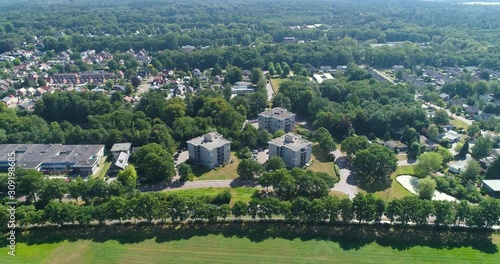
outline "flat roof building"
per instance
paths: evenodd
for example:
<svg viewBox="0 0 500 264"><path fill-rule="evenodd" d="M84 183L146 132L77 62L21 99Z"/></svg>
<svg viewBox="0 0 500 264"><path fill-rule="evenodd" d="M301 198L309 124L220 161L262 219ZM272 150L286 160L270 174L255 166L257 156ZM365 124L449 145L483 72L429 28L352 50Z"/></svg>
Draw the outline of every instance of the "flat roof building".
<svg viewBox="0 0 500 264"><path fill-rule="evenodd" d="M298 167L302 167L306 165L311 159L312 151L312 142L304 139L300 136L292 133L288 133L278 138L276 138L268 142L269 146L269 157L278 156L282 158L288 168Z"/></svg>
<svg viewBox="0 0 500 264"><path fill-rule="evenodd" d="M262 112L258 116L259 128L266 130L271 133L274 133L279 130L283 130L285 132L290 132L294 129L295 121L295 114L291 112L287 111L287 109L279 107L277 107L270 110Z"/></svg>
<svg viewBox="0 0 500 264"><path fill-rule="evenodd" d="M500 195L500 179L494 179L492 180L483 180L482 183L482 187L486 189L491 194L496 196Z"/></svg>
<svg viewBox="0 0 500 264"><path fill-rule="evenodd" d="M81 176L93 175L97 170L100 161L104 155L104 145L73 145L51 144L0 144L0 170L4 170L8 169L8 163L9 153L15 153L16 167L41 171L47 173L80 173Z"/></svg>
<svg viewBox="0 0 500 264"><path fill-rule="evenodd" d="M227 163L231 160L230 151L230 141L223 138L219 133L211 132L199 137L194 138L186 142L188 146L189 159L194 162L202 165L210 169L220 166Z"/></svg>

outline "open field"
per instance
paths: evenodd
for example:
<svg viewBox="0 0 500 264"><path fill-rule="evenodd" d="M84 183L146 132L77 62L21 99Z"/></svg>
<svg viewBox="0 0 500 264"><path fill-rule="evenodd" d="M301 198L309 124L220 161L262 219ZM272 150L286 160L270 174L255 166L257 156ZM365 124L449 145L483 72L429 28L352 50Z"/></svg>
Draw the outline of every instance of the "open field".
<svg viewBox="0 0 500 264"><path fill-rule="evenodd" d="M6 251L0 257L0 263L24 264L55 263L59 264L102 263L269 263L444 263L499 263L500 257L498 250L500 235L485 231L475 230L471 232L428 229L419 229L382 226L321 226L260 223L220 223L210 225L198 224L171 226L137 225L121 225L101 227L74 228L46 228L25 233L18 238L16 257L7 256L6 239L2 237L0 246Z"/></svg>
<svg viewBox="0 0 500 264"><path fill-rule="evenodd" d="M333 161L328 161L326 157L322 156L319 150L319 146L320 145L316 144L313 146L312 153L312 164L307 169L311 170L315 172L323 172L328 174L334 178L336 183L337 182L339 181L339 174L338 176L335 170L335 165Z"/></svg>
<svg viewBox="0 0 500 264"><path fill-rule="evenodd" d="M250 201L252 196L257 189L258 188L246 187L239 187L237 188L206 188L192 189L174 190L170 190L167 194L178 194L182 196L192 197L197 196L205 196L214 197L226 190L230 190L232 196L230 204L234 204L237 201L242 201L246 203Z"/></svg>
<svg viewBox="0 0 500 264"><path fill-rule="evenodd" d="M226 180L238 178L237 169L240 160L236 157L235 152L231 152L231 157L234 162L226 165L215 170L208 170L202 166L194 165L192 166L193 172L195 176L193 181L208 180Z"/></svg>

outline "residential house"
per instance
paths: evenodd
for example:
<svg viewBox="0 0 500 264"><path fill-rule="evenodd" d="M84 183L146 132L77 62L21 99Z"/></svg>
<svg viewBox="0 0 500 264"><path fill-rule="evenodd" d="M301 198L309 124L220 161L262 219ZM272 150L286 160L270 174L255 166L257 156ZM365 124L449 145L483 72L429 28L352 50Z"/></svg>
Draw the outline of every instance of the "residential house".
<svg viewBox="0 0 500 264"><path fill-rule="evenodd" d="M44 88L38 87L40 88L35 89L35 96L41 96L47 92Z"/></svg>
<svg viewBox="0 0 500 264"><path fill-rule="evenodd" d="M295 114L288 111L285 108L277 107L270 110L259 113L258 118L259 128L266 130L271 133L275 133L276 131L281 130L285 132L289 132L294 129L295 121Z"/></svg>
<svg viewBox="0 0 500 264"><path fill-rule="evenodd" d="M311 159L312 151L312 142L302 138L298 135L292 133L288 133L278 138L276 138L268 142L268 147L269 151L268 153L269 157L277 156L281 157L288 168L299 167L303 167L307 165Z"/></svg>
<svg viewBox="0 0 500 264"><path fill-rule="evenodd" d="M18 105L18 107L19 109L29 111L34 110L35 102L32 100L24 100L26 101L21 101Z"/></svg>
<svg viewBox="0 0 500 264"><path fill-rule="evenodd" d="M19 98L14 96L8 96L4 98L3 97L2 102L8 107L15 107L19 101Z"/></svg>
<svg viewBox="0 0 500 264"><path fill-rule="evenodd" d="M395 153L406 152L407 152L408 148L408 146L400 141L388 141L384 142L384 145L395 152Z"/></svg>
<svg viewBox="0 0 500 264"><path fill-rule="evenodd" d="M70 85L76 85L80 83L78 76L76 73L56 73L51 77L50 82L52 84L59 85L63 84Z"/></svg>
<svg viewBox="0 0 500 264"><path fill-rule="evenodd" d="M466 114L470 114L473 115L478 114L480 110L478 106L466 106L468 107L464 107L464 110Z"/></svg>
<svg viewBox="0 0 500 264"><path fill-rule="evenodd" d="M461 135L458 133L452 130L450 130L445 133L441 135L440 134L440 139L443 140L447 140L452 144L457 142L461 139Z"/></svg>
<svg viewBox="0 0 500 264"><path fill-rule="evenodd" d="M116 159L114 160L112 170L123 170L128 164L130 154L125 152L120 152Z"/></svg>
<svg viewBox="0 0 500 264"><path fill-rule="evenodd" d="M449 163L448 170L450 172L456 174L460 174L467 166L469 160L465 159L467 160L462 160L456 161L450 164Z"/></svg>
<svg viewBox="0 0 500 264"><path fill-rule="evenodd" d="M420 137L420 142L423 146L426 152L427 151L435 151L437 148L437 143L436 145L433 141L422 135Z"/></svg>
<svg viewBox="0 0 500 264"><path fill-rule="evenodd" d="M447 101L451 98L450 97L449 95L445 93L441 93L439 96L441 100L442 99L443 101Z"/></svg>
<svg viewBox="0 0 500 264"><path fill-rule="evenodd" d="M35 94L37 91L37 90L31 87L27 89L27 91L26 96L31 97L35 96Z"/></svg>
<svg viewBox="0 0 500 264"><path fill-rule="evenodd" d="M195 47L190 45L185 45L181 47L181 50L186 53L190 53L194 51Z"/></svg>
<svg viewBox="0 0 500 264"><path fill-rule="evenodd" d="M210 169L223 165L227 163L231 160L230 150L231 150L230 146L231 142L223 138L219 133L211 132L199 137L194 138L188 141L187 141L189 157L189 160L202 165Z"/></svg>
<svg viewBox="0 0 500 264"><path fill-rule="evenodd" d="M491 179L489 180L483 180L482 183L482 188L486 189L491 195L496 196L500 196L500 179Z"/></svg>
<svg viewBox="0 0 500 264"><path fill-rule="evenodd" d="M112 147L110 151L114 158L115 159L117 159L121 152L123 152L127 154L130 154L131 148L132 143L115 143Z"/></svg>
<svg viewBox="0 0 500 264"><path fill-rule="evenodd" d="M252 85L252 83L248 82L236 82L232 87L232 94L244 94L251 93L255 91L255 89L251 87Z"/></svg>
<svg viewBox="0 0 500 264"><path fill-rule="evenodd" d="M17 96L21 97L25 97L27 93L27 89L25 88L19 88L21 89L17 90Z"/></svg>
<svg viewBox="0 0 500 264"><path fill-rule="evenodd" d="M294 37L284 37L284 42L287 43L297 43L297 39Z"/></svg>

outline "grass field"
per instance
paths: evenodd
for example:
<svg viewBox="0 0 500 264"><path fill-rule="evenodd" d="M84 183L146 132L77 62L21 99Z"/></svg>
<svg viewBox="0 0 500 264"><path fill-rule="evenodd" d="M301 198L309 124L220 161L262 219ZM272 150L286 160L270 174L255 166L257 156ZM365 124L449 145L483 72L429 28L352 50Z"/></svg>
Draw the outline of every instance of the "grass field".
<svg viewBox="0 0 500 264"><path fill-rule="evenodd" d="M315 172L322 172L326 173L335 178L335 182L338 182L339 178L339 177L336 173L334 167L335 165L333 161L327 161L325 157L323 157L319 151L319 146L320 145L316 144L313 146L312 153L312 159L313 163L307 169L311 170Z"/></svg>
<svg viewBox="0 0 500 264"><path fill-rule="evenodd" d="M464 128L462 129L467 130L469 126L469 125L461 120L457 119L450 119L450 123L454 125L459 128Z"/></svg>
<svg viewBox="0 0 500 264"><path fill-rule="evenodd" d="M215 170L209 170L202 166L196 165L192 165L193 172L195 176L193 181L208 180L225 180L238 178L237 169L240 160L236 157L235 152L231 152L231 157L234 161L234 162L226 165Z"/></svg>
<svg viewBox="0 0 500 264"><path fill-rule="evenodd" d="M271 82L274 93L278 93L279 89L279 85L283 82L289 79L279 78L275 78L277 79L272 79L270 80Z"/></svg>
<svg viewBox="0 0 500 264"><path fill-rule="evenodd" d="M7 255L6 240L3 236L0 242L5 254L0 254L0 263L19 264L55 263L57 264L104 263L256 263L440 263L469 264L474 263L500 263L498 248L500 242L499 235L486 232L443 231L366 226L316 226L261 223L233 223L208 225L198 224L175 226L162 226L140 225L78 228L46 229L32 231L19 237L15 258Z"/></svg>
<svg viewBox="0 0 500 264"><path fill-rule="evenodd" d="M406 175L404 174L414 175L414 165L409 165L407 166L399 166L394 173L391 174L391 185L387 188L380 188L377 190L373 191L374 196L384 200L388 202L394 199L399 199L404 197L414 195L408 191L396 181L396 177L400 175Z"/></svg>
<svg viewBox="0 0 500 264"><path fill-rule="evenodd" d="M104 159L100 166L100 171L96 175L95 177L97 178L104 179L111 165L111 162L106 159Z"/></svg>
<svg viewBox="0 0 500 264"><path fill-rule="evenodd" d="M237 201L242 201L246 203L250 201L252 196L258 188L244 187L240 187L236 188L204 188L194 189L174 190L168 191L169 195L174 193L183 196L191 197L198 196L205 196L214 197L226 190L230 190L232 196L230 204L234 204Z"/></svg>

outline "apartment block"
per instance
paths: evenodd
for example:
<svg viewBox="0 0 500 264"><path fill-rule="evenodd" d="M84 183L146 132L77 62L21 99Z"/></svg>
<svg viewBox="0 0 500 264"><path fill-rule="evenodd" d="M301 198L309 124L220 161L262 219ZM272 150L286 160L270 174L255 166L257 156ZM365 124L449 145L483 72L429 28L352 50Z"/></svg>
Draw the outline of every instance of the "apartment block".
<svg viewBox="0 0 500 264"><path fill-rule="evenodd" d="M283 130L285 132L289 132L294 129L295 121L295 114L288 111L285 108L277 107L270 110L262 112L258 116L259 128L266 130L271 133L274 133L279 130Z"/></svg>
<svg viewBox="0 0 500 264"><path fill-rule="evenodd" d="M278 138L276 138L268 142L269 146L268 147L269 151L268 153L269 157L278 156L282 158L288 168L298 167L302 167L306 165L311 159L312 151L312 142L304 139L300 136L292 133L288 133Z"/></svg>
<svg viewBox="0 0 500 264"><path fill-rule="evenodd" d="M210 169L220 166L229 162L231 158L230 153L230 141L223 138L219 133L211 132L199 137L187 141L189 157L190 160L194 162L202 165Z"/></svg>

